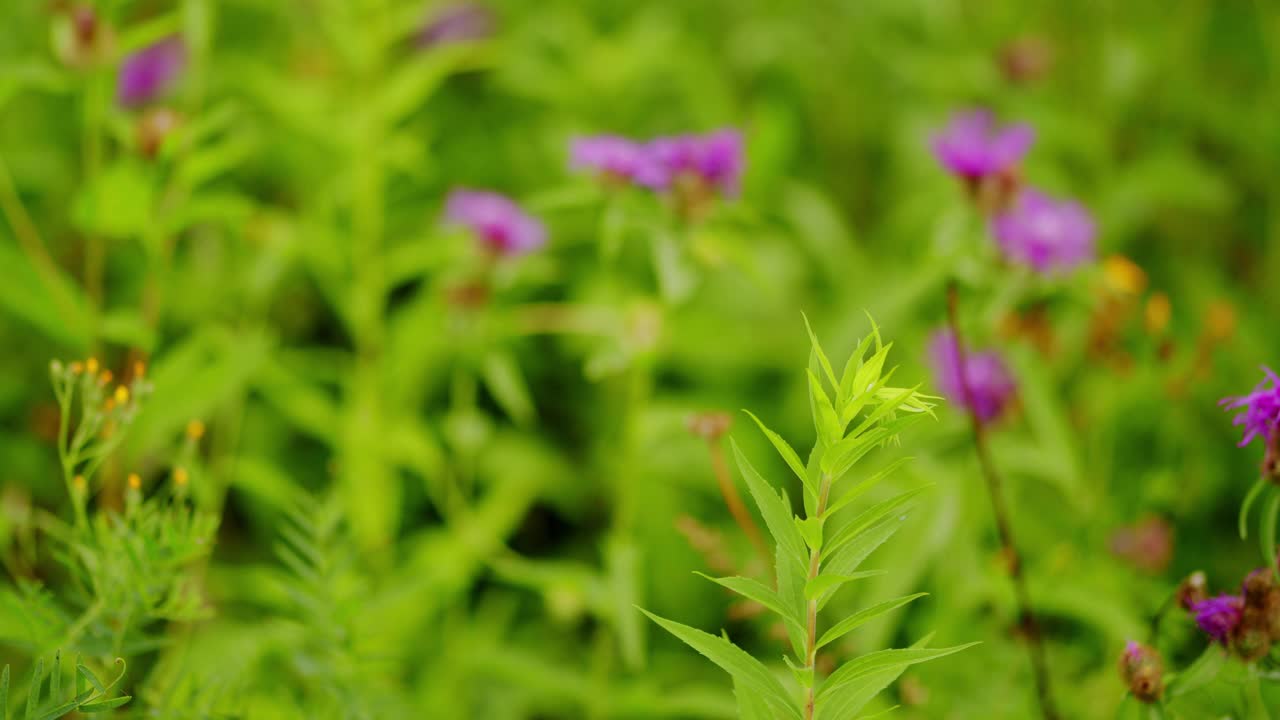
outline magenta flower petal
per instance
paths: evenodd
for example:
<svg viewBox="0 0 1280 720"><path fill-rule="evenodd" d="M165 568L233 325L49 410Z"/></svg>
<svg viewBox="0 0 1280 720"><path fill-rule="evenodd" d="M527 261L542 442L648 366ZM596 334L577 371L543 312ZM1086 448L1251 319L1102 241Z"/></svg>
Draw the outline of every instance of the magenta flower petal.
<svg viewBox="0 0 1280 720"><path fill-rule="evenodd" d="M488 248L502 255L516 255L529 252L545 245L546 233L542 223L526 213L512 200L500 194L486 191L460 189L452 192L446 202L445 218L448 222L466 227Z"/></svg>
<svg viewBox="0 0 1280 720"><path fill-rule="evenodd" d="M1244 602L1240 596L1228 595L1222 595L1192 604L1192 608L1198 627L1220 644L1227 644L1231 634L1241 621Z"/></svg>
<svg viewBox="0 0 1280 720"><path fill-rule="evenodd" d="M570 142L570 167L575 170L585 170L594 171L614 178L633 182L646 173L646 166L650 161L646 148L642 145L624 137L612 135L600 135L575 138Z"/></svg>
<svg viewBox="0 0 1280 720"><path fill-rule="evenodd" d="M645 147L648 161L637 175L636 182L656 190L668 190L677 179L683 176L692 177L714 188L724 197L735 197L740 192L741 180L745 165L743 137L738 130L724 129L704 135L682 135L656 138Z"/></svg>
<svg viewBox="0 0 1280 720"><path fill-rule="evenodd" d="M1260 435L1265 442L1275 434L1280 426L1280 379L1274 371L1265 366L1261 368L1264 374L1264 380L1248 395L1224 398L1219 402L1225 411L1244 409L1233 418L1233 425L1244 426L1244 434L1239 446L1244 447Z"/></svg>
<svg viewBox="0 0 1280 720"><path fill-rule="evenodd" d="M1016 385L1008 368L1000 356L992 351L966 351L962 369L959 350L954 334L947 330L941 330L934 334L929 345L931 362L940 391L950 400L971 411L983 422L994 420L1007 408L1016 393Z"/></svg>
<svg viewBox="0 0 1280 720"><path fill-rule="evenodd" d="M947 170L964 178L975 179L1004 172L1017 165L1029 150L1035 139L1034 130L1027 124L1017 124L998 128L990 112L983 110L973 110L956 114L943 129L930 139L934 155Z"/></svg>
<svg viewBox="0 0 1280 720"><path fill-rule="evenodd" d="M117 87L118 102L124 107L137 107L156 100L170 90L180 77L186 65L186 49L181 37L174 36L167 38L134 53L125 59L118 76Z"/></svg>
<svg viewBox="0 0 1280 720"><path fill-rule="evenodd" d="M1093 220L1083 206L1073 201L1057 200L1029 187L1018 194L1012 206L997 216L992 225L993 234L1004 255L1011 261L1031 267L1041 273L1068 270L1094 259L1096 228Z"/></svg>
<svg viewBox="0 0 1280 720"><path fill-rule="evenodd" d="M496 24L495 16L488 8L474 3L460 3L442 9L434 15L418 33L416 42L419 47L424 48L454 43L462 43L485 39L493 34Z"/></svg>

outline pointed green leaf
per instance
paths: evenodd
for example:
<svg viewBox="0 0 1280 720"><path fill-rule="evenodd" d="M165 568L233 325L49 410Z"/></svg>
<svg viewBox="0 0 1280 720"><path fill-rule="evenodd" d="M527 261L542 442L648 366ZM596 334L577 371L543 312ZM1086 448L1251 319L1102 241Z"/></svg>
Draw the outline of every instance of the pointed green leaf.
<svg viewBox="0 0 1280 720"><path fill-rule="evenodd" d="M932 488L932 484L927 484L897 495L890 499L872 506L857 516L834 534L824 551L824 559L858 537L858 535L879 521L901 510L924 492Z"/></svg>
<svg viewBox="0 0 1280 720"><path fill-rule="evenodd" d="M97 692L104 695L107 693L107 689L93 673L84 665L78 663L76 669L78 674L88 681Z"/></svg>
<svg viewBox="0 0 1280 720"><path fill-rule="evenodd" d="M50 678L50 700L56 702L61 696L61 651L59 648L55 653L52 670Z"/></svg>
<svg viewBox="0 0 1280 720"><path fill-rule="evenodd" d="M785 499L785 493L781 495L760 475L746 458L735 441L731 439L730 444L736 461L750 492L760 511L767 528L780 549L803 565L805 556L803 539L793 523L793 513L789 504Z"/></svg>
<svg viewBox="0 0 1280 720"><path fill-rule="evenodd" d="M806 582L804 593L807 600L815 600L829 591L833 591L848 582L860 579L887 574L885 570L872 570L843 575L822 573Z"/></svg>
<svg viewBox="0 0 1280 720"><path fill-rule="evenodd" d="M840 421L829 397L821 385L821 381L812 370L806 370L809 381L810 397L815 426L818 430L824 445L832 445L839 442L844 433L844 426Z"/></svg>
<svg viewBox="0 0 1280 720"><path fill-rule="evenodd" d="M964 645L939 649L917 648L885 650L864 655L847 663L830 676L818 693L816 706L818 720L841 720L852 717L864 706L911 665L936 659L959 652L979 643L970 643Z"/></svg>
<svg viewBox="0 0 1280 720"><path fill-rule="evenodd" d="M905 463L914 459L910 457L904 457L896 460L867 478L842 493L839 498L829 504L825 516L829 516L842 509L886 478Z"/></svg>
<svg viewBox="0 0 1280 720"><path fill-rule="evenodd" d="M1268 498L1261 515L1260 538L1263 556L1267 559L1266 567L1272 568L1274 574L1277 564L1277 523L1280 518L1280 491L1273 490Z"/></svg>
<svg viewBox="0 0 1280 720"><path fill-rule="evenodd" d="M873 411L866 416L863 420L850 434L855 436L861 434L870 428L874 423L904 405L908 401L916 397L919 386L914 387L903 389L889 400L882 403Z"/></svg>
<svg viewBox="0 0 1280 720"><path fill-rule="evenodd" d="M8 720L8 702L10 678L10 666L6 664L0 672L0 720Z"/></svg>
<svg viewBox="0 0 1280 720"><path fill-rule="evenodd" d="M802 317L810 340L813 354L816 355L823 370L826 376L829 380L833 388L839 388L839 382L834 373L833 368L828 358L822 348L816 336L806 315L802 313Z"/></svg>
<svg viewBox="0 0 1280 720"><path fill-rule="evenodd" d="M35 710L39 703L41 683L42 685L44 664L42 658L38 658L33 671L24 714L24 720L34 720L35 714Z"/></svg>
<svg viewBox="0 0 1280 720"><path fill-rule="evenodd" d="M790 555L779 545L775 553L777 588L778 601L787 609L789 615L796 617L804 617L806 608L803 596L803 587L807 570L804 559ZM795 627L790 623L784 623L796 657L804 656L807 634L804 629Z"/></svg>
<svg viewBox="0 0 1280 720"><path fill-rule="evenodd" d="M820 648L836 640L868 622L926 595L928 593L917 593L876 604L847 617L824 633L817 643L817 647Z"/></svg>
<svg viewBox="0 0 1280 720"><path fill-rule="evenodd" d="M804 618L793 612L787 607L783 605L776 592L756 580L738 576L717 578L697 571L696 574L729 589L742 596L759 603L782 618L786 622L793 624L797 630L803 630Z"/></svg>
<svg viewBox="0 0 1280 720"><path fill-rule="evenodd" d="M492 352L485 357L482 371L486 387L497 402L512 420L521 425L525 425L534 419L535 411L530 392L518 363L508 352Z"/></svg>
<svg viewBox="0 0 1280 720"><path fill-rule="evenodd" d="M857 538L823 561L822 567L829 572L839 574L848 574L856 570L867 557L897 532L903 524L901 516L891 516L870 527Z"/></svg>
<svg viewBox="0 0 1280 720"><path fill-rule="evenodd" d="M776 714L795 720L801 720L801 715L796 704L779 681L763 664L747 653L726 640L689 626L665 619L641 609L645 615L730 674L736 681L741 682L760 695Z"/></svg>
<svg viewBox="0 0 1280 720"><path fill-rule="evenodd" d="M749 411L745 411L756 423L764 433L799 479L807 486L812 485L804 464L796 453L783 438L763 424L759 418Z"/></svg>
<svg viewBox="0 0 1280 720"><path fill-rule="evenodd" d="M774 720L762 695L751 688L741 680L734 679L734 692L737 702L739 720Z"/></svg>
<svg viewBox="0 0 1280 720"><path fill-rule="evenodd" d="M115 698L93 702L83 705L78 708L81 713L92 713L103 712L117 708L129 702L133 697L126 695Z"/></svg>
<svg viewBox="0 0 1280 720"><path fill-rule="evenodd" d="M850 356L843 370L839 387L839 404L843 408L854 395L854 383L857 373L864 363L864 359L874 339L873 335L869 334L860 341L858 346Z"/></svg>

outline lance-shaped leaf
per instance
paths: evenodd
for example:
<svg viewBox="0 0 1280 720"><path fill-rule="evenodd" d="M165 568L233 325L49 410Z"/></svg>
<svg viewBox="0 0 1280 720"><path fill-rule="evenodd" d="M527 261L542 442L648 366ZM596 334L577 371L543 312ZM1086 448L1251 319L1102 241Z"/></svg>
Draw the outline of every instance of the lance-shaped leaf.
<svg viewBox="0 0 1280 720"><path fill-rule="evenodd" d="M834 501L829 504L824 517L828 517L846 506L861 496L891 474L901 466L914 458L905 457L896 460L867 478L845 491Z"/></svg>
<svg viewBox="0 0 1280 720"><path fill-rule="evenodd" d="M848 574L854 572L866 558L900 529L903 523L901 516L892 516L870 527L855 540L847 544L823 563L823 568L828 572L839 574Z"/></svg>
<svg viewBox="0 0 1280 720"><path fill-rule="evenodd" d="M774 446L787 464L806 487L816 494L817 491L809 477L804 464L797 454L781 436L767 427L759 418L749 411L744 410L756 423Z"/></svg>
<svg viewBox="0 0 1280 720"><path fill-rule="evenodd" d="M860 341L859 345L850 356L843 370L838 391L839 406L843 408L852 398L855 393L854 382L857 376L858 371L863 367L866 354L875 338L874 334L869 334Z"/></svg>
<svg viewBox="0 0 1280 720"><path fill-rule="evenodd" d="M918 496L933 486L925 485L900 494L888 500L880 502L864 511L835 533L831 540L826 545L824 551L824 559L839 551L842 547L856 539L862 533L879 521L901 510L912 502Z"/></svg>
<svg viewBox="0 0 1280 720"><path fill-rule="evenodd" d="M804 321L805 327L811 342L811 352L818 360L821 367L833 388L839 388L839 382L834 374L833 367L821 346L816 336L806 315L802 313L802 317Z"/></svg>
<svg viewBox="0 0 1280 720"><path fill-rule="evenodd" d="M747 459L735 441L731 439L730 444L739 468L747 484L748 488L760 511L767 528L780 549L803 564L805 556L804 542L793 521L793 512L784 492L780 495L755 469Z"/></svg>
<svg viewBox="0 0 1280 720"><path fill-rule="evenodd" d="M853 716L909 666L947 656L964 650L979 643L969 643L948 648L931 649L921 647L880 651L867 654L848 662L833 673L818 692L816 703L817 717L821 720L844 720Z"/></svg>
<svg viewBox="0 0 1280 720"><path fill-rule="evenodd" d="M860 579L888 574L886 570L875 570L858 572L846 575L822 573L806 582L804 593L807 600L814 600L834 591L846 583Z"/></svg>
<svg viewBox="0 0 1280 720"><path fill-rule="evenodd" d="M712 635L686 625L665 619L641 609L652 620L709 659L762 698L776 715L794 720L801 720L799 709L780 682L762 663L725 639Z"/></svg>
<svg viewBox="0 0 1280 720"><path fill-rule="evenodd" d="M754 579L736 576L718 578L699 572L698 575L729 589L738 594L762 605L781 617L786 622L794 626L796 630L803 630L804 618L792 612L788 606L784 605L776 592Z"/></svg>
<svg viewBox="0 0 1280 720"><path fill-rule="evenodd" d="M817 642L817 647L820 648L836 640L870 621L875 619L928 594L926 593L918 593L882 602L864 609L846 618L825 632Z"/></svg>
<svg viewBox="0 0 1280 720"><path fill-rule="evenodd" d="M811 411L822 446L834 445L843 437L845 425L841 422L828 395L821 385L821 381L812 370L806 370L809 381Z"/></svg>

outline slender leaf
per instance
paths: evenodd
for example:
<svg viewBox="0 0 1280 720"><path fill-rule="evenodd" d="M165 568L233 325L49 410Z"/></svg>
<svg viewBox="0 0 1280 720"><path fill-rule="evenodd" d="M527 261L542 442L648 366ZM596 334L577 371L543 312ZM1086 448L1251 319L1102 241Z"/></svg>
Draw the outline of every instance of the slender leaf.
<svg viewBox="0 0 1280 720"><path fill-rule="evenodd" d="M1266 567L1270 568L1273 573L1277 572L1277 522L1280 518L1280 491L1273 490L1268 498L1261 515L1260 538L1263 556L1267 559Z"/></svg>
<svg viewBox="0 0 1280 720"><path fill-rule="evenodd" d="M860 579L888 574L883 570L876 570L872 571L865 571L844 575L823 573L809 580L805 585L804 594L806 599L812 600L837 589L846 583Z"/></svg>
<svg viewBox="0 0 1280 720"><path fill-rule="evenodd" d="M932 485L923 485L872 506L857 516L846 525L835 533L824 549L824 558L839 551L842 547L856 539L858 535L879 521L902 509L924 492L931 489Z"/></svg>
<svg viewBox="0 0 1280 720"><path fill-rule="evenodd" d="M811 325L807 316L802 313L802 317L804 321L805 327L811 342L812 352L817 357L822 368L833 388L839 388L840 384L836 377L831 364L812 329Z"/></svg>
<svg viewBox="0 0 1280 720"><path fill-rule="evenodd" d="M816 644L818 648L825 646L866 623L928 594L926 593L918 593L885 601L869 607L850 616L838 623L823 634Z"/></svg>
<svg viewBox="0 0 1280 720"><path fill-rule="evenodd" d="M800 720L801 716L796 704L776 677L759 661L725 639L709 634L695 628L665 619L641 609L645 615L716 664L740 682L759 694L777 714L796 720Z"/></svg>
<svg viewBox="0 0 1280 720"><path fill-rule="evenodd" d="M783 438L763 424L759 418L749 411L745 411L756 423L764 433L799 479L807 486L812 485L804 464L796 453ZM817 489L811 488L815 493Z"/></svg>
<svg viewBox="0 0 1280 720"><path fill-rule="evenodd" d="M1247 517L1253 503L1266 488L1270 484L1267 478L1263 477L1257 480L1245 497L1240 509L1238 519L1238 528L1241 539L1247 539Z"/></svg>
<svg viewBox="0 0 1280 720"><path fill-rule="evenodd" d="M782 603L777 593L761 583L753 579L742 577L713 577L698 571L698 575L729 589L742 596L759 603L780 616L786 622L793 624L796 629L803 630L805 618Z"/></svg>
<svg viewBox="0 0 1280 720"><path fill-rule="evenodd" d="M740 471L746 481L748 489L759 508L766 526L779 548L802 564L805 556L803 540L793 521L793 512L785 497L785 492L781 495L760 475L746 458L735 441L731 439L730 444Z"/></svg>

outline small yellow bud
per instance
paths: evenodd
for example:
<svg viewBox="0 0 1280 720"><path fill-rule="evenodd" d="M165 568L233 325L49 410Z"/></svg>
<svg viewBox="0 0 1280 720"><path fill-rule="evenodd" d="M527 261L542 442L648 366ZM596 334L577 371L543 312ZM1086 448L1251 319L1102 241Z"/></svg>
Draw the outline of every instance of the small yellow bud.
<svg viewBox="0 0 1280 720"><path fill-rule="evenodd" d="M1154 292L1149 299L1145 308L1145 323L1148 332L1152 334L1161 334L1170 324L1172 309L1169 297L1164 292Z"/></svg>
<svg viewBox="0 0 1280 720"><path fill-rule="evenodd" d="M1223 341L1228 339L1236 332L1237 318L1235 308L1231 303L1223 300L1218 300L1211 302L1208 308L1206 323L1208 333L1215 341Z"/></svg>
<svg viewBox="0 0 1280 720"><path fill-rule="evenodd" d="M172 476L173 481L177 486L182 487L186 486L189 480L189 476L187 471L184 467L178 466L173 469Z"/></svg>
<svg viewBox="0 0 1280 720"><path fill-rule="evenodd" d="M103 370L98 379L99 385L104 387L111 383L114 378L113 373L109 370Z"/></svg>
<svg viewBox="0 0 1280 720"><path fill-rule="evenodd" d="M203 435L205 431L205 426L203 422L197 419L196 420L192 420L187 424L186 431L187 437L192 440L199 440Z"/></svg>
<svg viewBox="0 0 1280 720"><path fill-rule="evenodd" d="M1112 255L1103 262L1104 274L1108 288L1117 293L1133 295L1139 294L1145 289L1147 282L1147 277L1142 268L1128 258L1121 255Z"/></svg>
<svg viewBox="0 0 1280 720"><path fill-rule="evenodd" d="M76 475L73 479L72 484L74 489L79 492L84 492L87 487L87 482L83 475Z"/></svg>
<svg viewBox="0 0 1280 720"><path fill-rule="evenodd" d="M85 363L85 368L89 374L97 374L99 367L98 360L94 357L89 357Z"/></svg>
<svg viewBox="0 0 1280 720"><path fill-rule="evenodd" d="M73 361L69 366L72 373L78 375L82 373L84 369L83 364L79 361Z"/></svg>
<svg viewBox="0 0 1280 720"><path fill-rule="evenodd" d="M128 487L132 490L139 490L141 487L141 477L136 473L130 473L127 478Z"/></svg>
<svg viewBox="0 0 1280 720"><path fill-rule="evenodd" d="M125 386L122 385L117 387L114 394L114 398L118 404L123 405L129 401L129 389Z"/></svg>
<svg viewBox="0 0 1280 720"><path fill-rule="evenodd" d="M135 361L133 369L135 378L141 378L145 377L147 367L145 361Z"/></svg>

